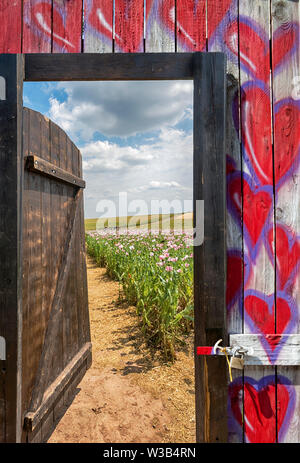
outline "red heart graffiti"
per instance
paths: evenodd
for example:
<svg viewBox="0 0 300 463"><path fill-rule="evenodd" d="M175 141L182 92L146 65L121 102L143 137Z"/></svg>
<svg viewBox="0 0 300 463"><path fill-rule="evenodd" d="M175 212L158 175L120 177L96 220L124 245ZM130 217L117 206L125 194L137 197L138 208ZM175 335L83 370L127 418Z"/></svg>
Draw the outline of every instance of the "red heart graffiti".
<svg viewBox="0 0 300 463"><path fill-rule="evenodd" d="M144 23L144 0L135 1L131 0L115 0L115 33L114 38L117 49L124 52L139 52L143 51ZM87 23L110 40L112 40L113 26L113 9L111 0L103 0L100 7L98 0L92 0L92 5L89 13L87 13ZM146 19L148 18L149 12L152 6L153 0L147 1Z"/></svg>
<svg viewBox="0 0 300 463"><path fill-rule="evenodd" d="M263 185L272 184L273 180L272 145L271 136L271 108L270 97L264 89L253 84L243 86L241 103L242 105L242 136L244 149L250 162L249 168L253 170ZM275 106L275 118L274 131L275 145L274 150L276 186L278 186L280 182L295 164L299 156L299 149L300 113L298 107L290 100L278 102Z"/></svg>
<svg viewBox="0 0 300 463"><path fill-rule="evenodd" d="M254 169L257 176L263 185L273 184L272 142L271 133L271 109L270 96L261 88L252 84L250 84L242 88L241 108L242 126L242 134L243 146L248 156L251 163L250 168Z"/></svg>
<svg viewBox="0 0 300 463"><path fill-rule="evenodd" d="M300 114L299 107L291 99L278 102L275 106L274 142L275 181L277 186L292 167L297 165L297 160L299 160L299 153L300 139L299 135L300 131Z"/></svg>
<svg viewBox="0 0 300 463"><path fill-rule="evenodd" d="M259 30L258 26L247 18L240 17L239 26L236 20L224 31L224 41L229 50L236 56L239 56L242 65L253 77L269 84L270 76L270 53L269 40L264 31ZM280 66L297 44L297 36L298 27L295 23L287 27L278 28L273 37L272 46L273 46L272 61L273 72Z"/></svg>
<svg viewBox="0 0 300 463"><path fill-rule="evenodd" d="M297 270L300 264L300 243L297 239L294 233L285 226L281 225L276 225L276 261L277 273L278 289L283 291L288 281L290 285L292 284L297 275ZM268 233L268 243L273 259L274 257L274 235L273 228L271 228ZM291 274L293 279L294 280L290 281Z"/></svg>
<svg viewBox="0 0 300 463"><path fill-rule="evenodd" d="M245 297L245 309L247 314L250 318L254 328L253 332L259 332L265 335L265 339L273 352L275 350L280 340L280 335L275 338L271 336L270 337L266 336L270 334L275 334L275 305L273 296L264 298L254 294L250 294ZM277 312L276 323L276 330L277 334L283 334L291 319L292 315L290 307L287 301L279 297L278 296L276 308Z"/></svg>
<svg viewBox="0 0 300 463"><path fill-rule="evenodd" d="M80 52L80 39L79 35L74 27L74 15L68 14L68 9L66 11L66 19L65 23L60 12L56 7L55 2L53 5L53 11L51 3L44 2L40 2L32 7L32 16L37 29L50 38L53 38L53 42L55 43L66 52ZM55 24L55 30L52 32L52 24ZM71 5L68 7L70 10ZM52 14L53 16L53 22L52 19Z"/></svg>
<svg viewBox="0 0 300 463"><path fill-rule="evenodd" d="M250 238L252 246L255 246L263 231L272 206L272 197L269 190L253 186L253 190L247 180L246 174L244 174L243 183L243 213L242 210L242 195L241 180L240 176L236 176L231 179L228 184L228 190L229 202L236 218L240 224L242 215L243 217L244 226L245 230L246 238Z"/></svg>
<svg viewBox="0 0 300 463"><path fill-rule="evenodd" d="M175 16L174 0L165 0L159 2L160 4L159 11L160 17L165 27L172 33L174 33L175 23L175 18L176 16L177 22L176 28L177 30L177 39L185 49L193 51L201 51L206 49L206 14L205 10L206 4L206 0L201 0L197 2L193 0L182 0L181 2L177 2L177 11ZM222 20L229 9L232 2L232 0L226 0L218 3L218 6L208 4L208 14L210 18L207 34L209 40ZM213 7L212 15L209 10Z"/></svg>
<svg viewBox="0 0 300 463"><path fill-rule="evenodd" d="M242 429L243 423L247 442L256 443L272 443L276 442L276 423L279 435L286 419L290 419L288 409L294 407L293 400L292 391L289 391L288 386L279 382L279 380L276 386L274 375L263 378L258 382L251 378L245 377L244 387L241 381L231 384L229 390L229 394L231 409L234 417ZM244 416L243 416L240 398L243 394L244 389ZM281 405L276 407L276 402Z"/></svg>

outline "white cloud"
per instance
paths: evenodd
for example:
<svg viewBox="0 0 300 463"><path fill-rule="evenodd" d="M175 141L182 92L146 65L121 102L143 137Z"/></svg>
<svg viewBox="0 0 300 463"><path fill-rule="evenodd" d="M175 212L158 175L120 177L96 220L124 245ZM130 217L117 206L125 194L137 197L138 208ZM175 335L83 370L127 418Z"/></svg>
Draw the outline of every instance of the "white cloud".
<svg viewBox="0 0 300 463"><path fill-rule="evenodd" d="M69 134L71 138L89 140L97 131L107 136L116 136L125 137L174 125L185 118L191 119L192 93L192 82L186 81L163 81L159 82L66 82L57 84L57 88L66 92L67 96L66 101L60 102L57 98L51 97L49 101L50 105L49 116Z"/></svg>
<svg viewBox="0 0 300 463"><path fill-rule="evenodd" d="M86 202L86 212L89 217L97 217L96 207L97 202L104 198L117 201L119 192L127 192L129 199L143 199L149 203L153 199L165 199L169 200L178 199L182 200L192 198L192 149L193 145L192 134L172 128L163 128L154 143L135 146L122 146L106 141L98 141L85 144L81 149L83 157L84 176L87 182L87 193L96 199Z"/></svg>

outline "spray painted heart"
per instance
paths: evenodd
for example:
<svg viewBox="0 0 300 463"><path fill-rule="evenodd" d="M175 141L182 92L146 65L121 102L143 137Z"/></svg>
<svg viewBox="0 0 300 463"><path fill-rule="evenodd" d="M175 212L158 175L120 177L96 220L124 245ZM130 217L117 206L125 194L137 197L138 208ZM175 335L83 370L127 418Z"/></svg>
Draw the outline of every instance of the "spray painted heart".
<svg viewBox="0 0 300 463"><path fill-rule="evenodd" d="M62 11L60 8L60 1L53 2L53 11L51 2L47 1L39 2L33 5L31 11L31 15L28 19L30 23L31 16L33 21L34 27L33 31L37 33L37 34L42 33L44 37L48 37L49 40L53 39L53 43L57 45L60 49L60 51L71 52L80 52L81 46L81 38L74 27L74 14L71 14L71 9L75 6L69 3ZM52 24L55 24L55 30L52 31ZM75 21L79 21L77 17ZM26 16L26 9L25 11L25 18Z"/></svg>
<svg viewBox="0 0 300 463"><path fill-rule="evenodd" d="M242 88L241 106L242 132L242 136L244 157L250 171L257 183L264 185L273 185L273 165L271 131L271 107L270 96L265 86L252 82L248 82ZM285 182L298 167L300 160L300 140L299 136L300 126L300 103L290 99L286 99L276 103L274 109L275 116L274 125L274 136L275 140L274 153L274 161L276 188L279 189L281 185ZM238 130L238 120L236 116L236 108L237 102L235 99L232 110L237 132Z"/></svg>
<svg viewBox="0 0 300 463"><path fill-rule="evenodd" d="M228 28L224 32L223 40L230 54L235 60L239 56L241 65L245 71L255 78L269 84L270 76L270 50L269 39L264 30L256 23L248 17L240 16L238 25L237 21L232 22ZM277 72L289 57L297 50L298 44L299 24L293 23L286 27L279 27L275 32L273 36L272 47L272 67L274 72Z"/></svg>
<svg viewBox="0 0 300 463"><path fill-rule="evenodd" d="M115 0L115 33L114 35L116 50L124 52L143 52L144 25L144 0L139 0L135 1L131 0ZM103 0L100 7L98 0L88 0L86 7L86 24L90 27L104 40L108 40L111 44L113 31L113 4L111 0ZM146 20L152 7L153 0L147 1Z"/></svg>
<svg viewBox="0 0 300 463"><path fill-rule="evenodd" d="M258 381L250 377L239 377L232 382L229 387L229 426L230 430L239 432L242 436L244 422L245 437L247 442L254 443L273 443L277 441L276 422L278 431L278 442L283 441L285 435L294 412L295 406L295 390L290 381L281 375L277 375L276 381L274 375L264 377ZM243 413L242 398L244 395L244 415Z"/></svg>
<svg viewBox="0 0 300 463"><path fill-rule="evenodd" d="M274 155L275 181L277 189L281 186L284 181L287 180L298 167L300 159L300 103L292 99L285 99L276 103L274 109L275 116L274 131Z"/></svg>
<svg viewBox="0 0 300 463"><path fill-rule="evenodd" d="M244 230L244 236L251 254L251 258L255 260L261 239L264 235L269 219L271 215L273 202L271 186L257 187L253 182L250 176L244 173L242 182L240 173L235 173L227 176L227 194L228 208L240 227L241 225L243 216ZM243 207L242 204L242 185L243 187Z"/></svg>
<svg viewBox="0 0 300 463"><path fill-rule="evenodd" d="M181 46L187 51L203 51L206 47L206 13L205 9L207 1L203 0L199 0L196 2L193 0L181 0L181 2L177 2L177 11L175 16L175 4L174 0L156 0L153 7L154 11L158 9L162 27L168 30L173 37L174 34L176 18L177 20L177 39ZM219 3L218 6L208 4L208 13L210 20L208 23L208 39L209 41L224 18L230 7L232 0L226 0ZM214 8L212 14L209 13L210 8Z"/></svg>
<svg viewBox="0 0 300 463"><path fill-rule="evenodd" d="M245 158L250 171L255 179L263 185L273 185L273 179L272 145L271 126L271 105L270 96L266 88L252 82L249 82L242 87L241 94L241 112L243 149Z"/></svg>
<svg viewBox="0 0 300 463"><path fill-rule="evenodd" d="M246 290L244 298L245 320L252 333L258 333L263 335L261 342L269 358L270 363L274 363L278 357L282 344L278 345L281 339L279 336L267 336L274 334L290 334L298 319L297 312L297 308L293 300L284 292L278 290L276 297L276 318L275 311L274 294L268 296L261 292L254 290Z"/></svg>
<svg viewBox="0 0 300 463"><path fill-rule="evenodd" d="M289 288L292 286L300 267L300 240L290 228L282 224L276 224L276 257L277 279L277 286L279 290L284 290L288 292ZM267 234L267 249L272 262L274 262L274 231L272 226Z"/></svg>

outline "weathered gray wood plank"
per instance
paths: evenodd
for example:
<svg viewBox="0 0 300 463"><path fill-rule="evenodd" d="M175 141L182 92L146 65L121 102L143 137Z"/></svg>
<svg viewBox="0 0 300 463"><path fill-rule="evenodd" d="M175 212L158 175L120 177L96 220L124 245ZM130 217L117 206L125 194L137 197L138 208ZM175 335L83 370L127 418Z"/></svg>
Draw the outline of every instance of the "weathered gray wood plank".
<svg viewBox="0 0 300 463"><path fill-rule="evenodd" d="M209 54L195 53L194 58L194 220L197 220L197 201L204 200L204 243L194 247L194 291L195 323L195 346L214 345L219 338L226 340L226 240L225 232L226 218L225 116L226 101L226 61L222 54ZM195 355L196 409L197 442L227 442L227 367L225 358L207 358Z"/></svg>

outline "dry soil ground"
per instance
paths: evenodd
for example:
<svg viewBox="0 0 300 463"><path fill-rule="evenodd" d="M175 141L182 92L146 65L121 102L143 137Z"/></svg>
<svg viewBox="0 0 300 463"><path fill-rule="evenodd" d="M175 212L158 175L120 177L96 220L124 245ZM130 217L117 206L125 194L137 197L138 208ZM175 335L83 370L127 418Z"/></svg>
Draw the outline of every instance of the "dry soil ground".
<svg viewBox="0 0 300 463"><path fill-rule="evenodd" d="M135 309L119 299L119 284L106 276L105 269L97 267L92 260L88 259L89 300L93 349L93 364L78 387L78 392L69 408L61 419L56 429L49 439L48 443L91 442L96 443L137 442L195 442L194 383L192 348L192 337L188 338L186 347L177 353L177 361L173 364L165 364L158 355L145 346L140 330L139 321Z"/></svg>

